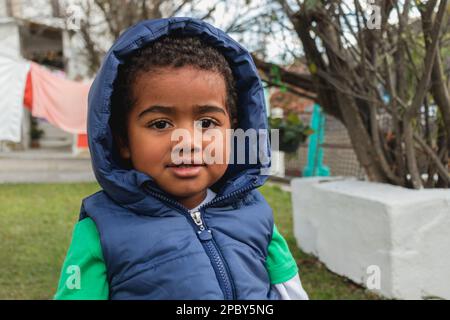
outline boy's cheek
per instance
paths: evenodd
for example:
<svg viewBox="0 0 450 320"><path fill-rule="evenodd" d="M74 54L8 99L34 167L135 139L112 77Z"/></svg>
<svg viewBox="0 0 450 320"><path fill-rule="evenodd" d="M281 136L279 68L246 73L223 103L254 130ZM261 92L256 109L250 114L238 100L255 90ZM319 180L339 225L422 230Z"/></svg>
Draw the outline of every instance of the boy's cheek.
<svg viewBox="0 0 450 320"><path fill-rule="evenodd" d="M133 160L133 164L136 170L147 173L148 174L153 176L159 174L157 173L161 171L164 169L163 166L163 162L161 158L160 157L156 157L154 153L148 154L149 153L142 154L144 153L138 153L140 154L135 154L134 158L131 160Z"/></svg>
<svg viewBox="0 0 450 320"><path fill-rule="evenodd" d="M164 160L166 156L170 151L170 143L165 143L164 140L154 140L144 139L140 141L136 140L130 143L131 147L130 146L131 159L136 169L140 171L153 172L159 168L161 168L168 162Z"/></svg>

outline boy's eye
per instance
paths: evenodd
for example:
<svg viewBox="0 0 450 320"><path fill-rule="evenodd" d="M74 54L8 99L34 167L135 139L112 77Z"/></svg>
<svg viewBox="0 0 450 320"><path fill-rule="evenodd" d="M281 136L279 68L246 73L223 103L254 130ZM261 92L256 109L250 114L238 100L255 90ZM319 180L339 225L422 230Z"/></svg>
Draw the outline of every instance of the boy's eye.
<svg viewBox="0 0 450 320"><path fill-rule="evenodd" d="M160 121L156 121L150 124L149 125L150 129L151 128L159 129L159 130L168 128L170 125L170 123L164 120L158 120Z"/></svg>
<svg viewBox="0 0 450 320"><path fill-rule="evenodd" d="M217 124L214 120L210 119L202 119L198 121L196 121L196 125L201 128L204 129L209 129L214 128Z"/></svg>

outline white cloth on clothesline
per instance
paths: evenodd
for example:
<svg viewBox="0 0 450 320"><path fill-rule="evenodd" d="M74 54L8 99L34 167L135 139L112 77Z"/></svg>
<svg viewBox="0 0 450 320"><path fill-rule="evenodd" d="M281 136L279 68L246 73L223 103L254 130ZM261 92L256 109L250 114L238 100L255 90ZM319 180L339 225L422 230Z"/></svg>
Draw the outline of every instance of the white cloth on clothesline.
<svg viewBox="0 0 450 320"><path fill-rule="evenodd" d="M15 142L21 142L21 130L23 111L23 101L27 75L30 67L30 63L20 58L16 59L9 57L0 55L0 141L5 140Z"/></svg>

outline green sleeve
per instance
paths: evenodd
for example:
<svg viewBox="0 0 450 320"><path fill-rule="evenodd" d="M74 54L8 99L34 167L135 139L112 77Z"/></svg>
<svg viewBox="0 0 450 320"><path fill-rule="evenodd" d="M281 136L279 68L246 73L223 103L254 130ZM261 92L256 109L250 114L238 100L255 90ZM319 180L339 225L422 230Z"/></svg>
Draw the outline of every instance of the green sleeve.
<svg viewBox="0 0 450 320"><path fill-rule="evenodd" d="M288 245L286 241L278 231L274 223L274 226L272 238L268 248L268 254L266 262L266 265L272 284L276 284L288 281L295 276L298 272L298 268L296 262L291 253L289 249Z"/></svg>
<svg viewBox="0 0 450 320"><path fill-rule="evenodd" d="M57 291L54 297L57 300L106 300L109 296L109 287L107 279L106 268L103 258L101 246L98 232L94 222L89 218L85 218L75 225L70 246L63 264Z"/></svg>

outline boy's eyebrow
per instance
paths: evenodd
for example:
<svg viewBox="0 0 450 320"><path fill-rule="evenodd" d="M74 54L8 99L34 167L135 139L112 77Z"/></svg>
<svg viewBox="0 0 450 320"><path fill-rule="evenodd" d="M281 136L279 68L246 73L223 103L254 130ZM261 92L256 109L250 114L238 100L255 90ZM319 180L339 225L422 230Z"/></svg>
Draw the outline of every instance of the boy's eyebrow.
<svg viewBox="0 0 450 320"><path fill-rule="evenodd" d="M154 105L144 110L138 115L138 119L139 119L143 116L148 113L154 113L173 114L176 112L175 107L171 106L166 106ZM226 113L224 109L217 106L211 105L195 105L194 108L194 113L197 114L201 114L215 112L221 113L225 115L226 115Z"/></svg>
<svg viewBox="0 0 450 320"><path fill-rule="evenodd" d="M144 110L138 115L138 119L148 113L157 113L170 114L174 114L175 112L175 108L170 106L166 106L154 105L155 106L150 106L150 107Z"/></svg>
<svg viewBox="0 0 450 320"><path fill-rule="evenodd" d="M194 113L197 114L212 113L210 112L223 113L225 116L226 114L226 113L224 109L217 106L211 105L198 105L194 106L195 110Z"/></svg>

